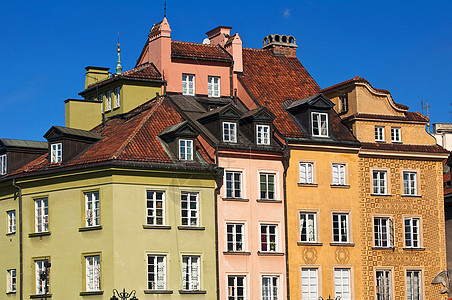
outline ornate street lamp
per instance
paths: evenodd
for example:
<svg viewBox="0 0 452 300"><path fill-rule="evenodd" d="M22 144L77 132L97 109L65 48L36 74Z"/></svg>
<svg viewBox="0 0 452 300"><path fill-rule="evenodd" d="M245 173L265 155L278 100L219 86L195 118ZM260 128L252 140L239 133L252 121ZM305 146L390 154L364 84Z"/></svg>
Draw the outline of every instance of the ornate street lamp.
<svg viewBox="0 0 452 300"><path fill-rule="evenodd" d="M120 300L118 299L125 300L126 300L130 298L130 300L138 300L138 298L136 298L136 292L137 291L133 290L129 293L125 292L125 287L122 292L117 291L119 290L113 289L113 296L109 299L112 300ZM119 299L118 298L119 296Z"/></svg>
<svg viewBox="0 0 452 300"><path fill-rule="evenodd" d="M328 299L324 299L324 298L320 296L318 299L319 300L341 300L342 299L341 296L337 296L336 298L332 299L330 295L329 295Z"/></svg>

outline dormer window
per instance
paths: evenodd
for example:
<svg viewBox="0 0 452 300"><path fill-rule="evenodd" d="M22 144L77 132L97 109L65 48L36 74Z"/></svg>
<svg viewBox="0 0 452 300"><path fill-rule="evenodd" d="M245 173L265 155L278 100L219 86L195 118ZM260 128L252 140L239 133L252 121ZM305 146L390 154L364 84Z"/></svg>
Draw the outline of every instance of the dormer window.
<svg viewBox="0 0 452 300"><path fill-rule="evenodd" d="M111 93L112 95L111 91L109 91L107 92L106 107L106 111L111 111L112 105L112 100Z"/></svg>
<svg viewBox="0 0 452 300"><path fill-rule="evenodd" d="M179 142L179 159L182 160L193 160L193 140L180 139Z"/></svg>
<svg viewBox="0 0 452 300"><path fill-rule="evenodd" d="M237 142L236 131L236 123L227 122L223 122L223 140L224 142L235 143Z"/></svg>
<svg viewBox="0 0 452 300"><path fill-rule="evenodd" d="M270 143L270 126L268 125L257 125L256 132L257 144L260 145L269 145Z"/></svg>
<svg viewBox="0 0 452 300"><path fill-rule="evenodd" d="M115 108L119 108L121 103L120 95L120 91L121 89L122 88L118 87L116 88L115 89Z"/></svg>
<svg viewBox="0 0 452 300"><path fill-rule="evenodd" d="M325 113L312 112L312 135L315 136L324 137L328 137L328 115L329 114Z"/></svg>
<svg viewBox="0 0 452 300"><path fill-rule="evenodd" d="M58 163L62 161L62 143L56 143L51 145L51 163Z"/></svg>
<svg viewBox="0 0 452 300"><path fill-rule="evenodd" d="M211 97L220 97L220 77L212 76L208 76L208 96Z"/></svg>
<svg viewBox="0 0 452 300"><path fill-rule="evenodd" d="M348 110L348 94L343 94L339 96L340 109L340 113L346 113Z"/></svg>
<svg viewBox="0 0 452 300"><path fill-rule="evenodd" d="M7 158L6 154L0 156L0 175L5 175L7 172Z"/></svg>
<svg viewBox="0 0 452 300"><path fill-rule="evenodd" d="M195 80L194 78L195 76L191 74L182 74L182 94L185 95L189 95L194 96L195 94Z"/></svg>

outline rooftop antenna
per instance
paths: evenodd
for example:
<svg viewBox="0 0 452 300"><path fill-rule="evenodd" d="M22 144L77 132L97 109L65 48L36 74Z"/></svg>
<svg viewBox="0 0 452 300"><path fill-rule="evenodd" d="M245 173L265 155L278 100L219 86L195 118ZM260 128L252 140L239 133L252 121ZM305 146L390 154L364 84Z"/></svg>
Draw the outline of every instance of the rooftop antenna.
<svg viewBox="0 0 452 300"><path fill-rule="evenodd" d="M164 18L166 18L166 1L164 1Z"/></svg>
<svg viewBox="0 0 452 300"><path fill-rule="evenodd" d="M431 107L428 103L428 98L426 101L426 105L424 108L423 101L422 99L421 102L422 112L424 115L424 109L426 109L427 115L428 120L429 118L429 108ZM427 123L427 132L430 133L430 123Z"/></svg>
<svg viewBox="0 0 452 300"><path fill-rule="evenodd" d="M119 35L119 31L118 34L118 41L117 46L118 60L116 68L117 75L121 75L122 71L122 68L120 60L120 50L121 52L120 48Z"/></svg>

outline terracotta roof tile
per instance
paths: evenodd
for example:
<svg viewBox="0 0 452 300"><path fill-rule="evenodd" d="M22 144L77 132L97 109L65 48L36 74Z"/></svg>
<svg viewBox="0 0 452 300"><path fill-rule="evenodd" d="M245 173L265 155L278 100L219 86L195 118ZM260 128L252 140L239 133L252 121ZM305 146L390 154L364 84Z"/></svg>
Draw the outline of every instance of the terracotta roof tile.
<svg viewBox="0 0 452 300"><path fill-rule="evenodd" d="M217 45L210 45L206 44L192 43L176 41L172 41L171 46L171 53L172 57L176 57L192 59L215 60L219 60L228 62L232 62L232 56L225 50L221 47Z"/></svg>
<svg viewBox="0 0 452 300"><path fill-rule="evenodd" d="M376 114L356 113L347 117L346 117L342 120L346 121L357 118L375 119L388 120L412 121L423 122L427 122L430 120L419 112L405 112L405 116L382 115Z"/></svg>
<svg viewBox="0 0 452 300"><path fill-rule="evenodd" d="M438 145L416 145L408 144L386 143L370 143L362 142L361 145L362 149L367 150L386 150L390 151L409 152L415 152L436 153L448 153L450 152Z"/></svg>

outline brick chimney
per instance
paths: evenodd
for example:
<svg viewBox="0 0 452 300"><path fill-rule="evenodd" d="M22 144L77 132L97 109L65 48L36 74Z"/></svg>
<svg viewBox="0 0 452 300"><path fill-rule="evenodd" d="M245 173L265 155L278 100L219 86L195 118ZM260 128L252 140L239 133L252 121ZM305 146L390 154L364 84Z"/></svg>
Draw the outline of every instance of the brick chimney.
<svg viewBox="0 0 452 300"><path fill-rule="evenodd" d="M264 37L263 41L263 45L262 49L267 49L273 52L274 56L283 56L291 58L296 58L296 48L298 47L296 44L295 38L292 36L274 34Z"/></svg>
<svg viewBox="0 0 452 300"><path fill-rule="evenodd" d="M206 35L207 35L209 40L210 40L210 44L215 45L219 44L223 47L224 47L226 42L228 39L230 35L230 31L233 27L223 26L219 26L207 32Z"/></svg>

